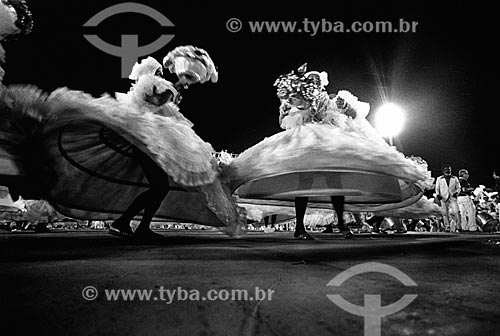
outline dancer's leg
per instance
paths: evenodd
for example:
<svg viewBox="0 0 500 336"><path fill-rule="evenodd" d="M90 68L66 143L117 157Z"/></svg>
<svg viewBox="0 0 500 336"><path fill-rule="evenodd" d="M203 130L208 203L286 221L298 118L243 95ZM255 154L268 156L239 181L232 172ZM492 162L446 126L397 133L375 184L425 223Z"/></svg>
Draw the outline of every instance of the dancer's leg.
<svg viewBox="0 0 500 336"><path fill-rule="evenodd" d="M346 227L343 216L344 212L345 197L343 196L331 196L331 202L336 213L338 221L338 227L339 229L342 233L345 239L349 239L353 237L353 233Z"/></svg>
<svg viewBox="0 0 500 336"><path fill-rule="evenodd" d="M132 230L130 226L130 221L142 210L146 207L146 205L151 197L150 194L150 190L147 190L136 197L123 214L111 224L112 227L118 230L124 234L129 235L133 234Z"/></svg>
<svg viewBox="0 0 500 336"><path fill-rule="evenodd" d="M295 200L296 223L296 229L295 227L294 237L305 240L314 240L314 238L307 233L304 226L304 218L307 207L308 197L296 197Z"/></svg>
<svg viewBox="0 0 500 336"><path fill-rule="evenodd" d="M132 231L130 227L130 221L144 209L144 213L141 221L137 229L140 229L139 233L150 231L149 226L153 217L167 194L169 189L168 176L148 155L136 149L135 148L134 153L141 164L144 173L150 185L150 189L138 195L125 211L111 226L125 235L131 235Z"/></svg>
<svg viewBox="0 0 500 336"><path fill-rule="evenodd" d="M151 232L150 225L153 218L168 192L168 189L164 190L151 189L147 193L148 204L145 206L143 215L140 223L135 231L135 235L143 234Z"/></svg>
<svg viewBox="0 0 500 336"><path fill-rule="evenodd" d="M151 190L147 190L138 195L129 206L122 215L118 218L111 224L110 233L115 235L126 236L132 236L134 233L130 225L131 220L143 210L147 205L151 198L150 191Z"/></svg>
<svg viewBox="0 0 500 336"><path fill-rule="evenodd" d="M277 216L278 215L274 214L270 216L270 223L271 227L275 229L275 231L281 231L280 226L276 226Z"/></svg>
<svg viewBox="0 0 500 336"><path fill-rule="evenodd" d="M135 232L135 234L148 234L152 233L150 225L153 218L168 193L169 189L168 175L148 156L141 152L140 156L141 158L141 162L145 175L148 180L151 189L147 191L147 200L145 205L144 203L144 212L140 223Z"/></svg>
<svg viewBox="0 0 500 336"><path fill-rule="evenodd" d="M344 214L344 196L331 196L331 202L336 213L338 222L338 226L339 230L343 232L347 230L347 229L344 223L343 212Z"/></svg>
<svg viewBox="0 0 500 336"><path fill-rule="evenodd" d="M308 201L308 197L296 197L295 200L296 223L295 232L296 234L300 234L306 232L304 225L304 218L307 206Z"/></svg>

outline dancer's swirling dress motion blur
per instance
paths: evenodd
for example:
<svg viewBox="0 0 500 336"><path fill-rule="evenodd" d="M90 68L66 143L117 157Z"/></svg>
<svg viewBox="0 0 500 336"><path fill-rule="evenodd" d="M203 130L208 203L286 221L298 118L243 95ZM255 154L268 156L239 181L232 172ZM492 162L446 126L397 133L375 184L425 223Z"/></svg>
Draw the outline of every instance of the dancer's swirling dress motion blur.
<svg viewBox="0 0 500 336"><path fill-rule="evenodd" d="M200 139L192 129L193 124L181 114L174 100L178 93L173 84L154 74L147 73L137 77L137 81L127 94L117 94L117 99L107 94L97 99L83 92L60 88L47 95L33 86L8 86L0 103L1 118L8 121L1 129L3 147L8 149L9 156L2 161L7 168L0 172L22 194L31 193L48 200L59 212L71 217L89 219L123 219L123 214L138 197L148 191L168 191L154 215L159 218L172 219L218 227L229 234L240 235L244 226L244 219L228 190L219 180L219 168L213 154L212 146ZM164 59L166 68L178 75L180 86L217 80L217 73L212 61L204 50L190 46L176 48ZM144 161L153 172L156 182L163 180L164 184L152 186L145 171ZM140 209L148 202L141 201Z"/></svg>

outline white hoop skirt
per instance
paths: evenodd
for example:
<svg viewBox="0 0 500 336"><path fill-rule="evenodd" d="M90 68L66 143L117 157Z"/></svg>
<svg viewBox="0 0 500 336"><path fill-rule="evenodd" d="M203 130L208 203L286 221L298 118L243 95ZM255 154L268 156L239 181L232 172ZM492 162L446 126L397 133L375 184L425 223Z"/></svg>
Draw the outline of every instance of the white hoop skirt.
<svg viewBox="0 0 500 336"><path fill-rule="evenodd" d="M0 174L11 190L19 188L17 192L26 198L33 195L47 199L59 213L75 218L100 220L117 218L138 195L148 189L148 182L134 153L134 147L145 153L152 159L168 174L170 190L157 213L157 217L218 227L230 234L240 234L244 226L244 215L236 204L228 189L219 179L219 169L212 154L214 150L211 145L201 140L187 123L179 122L174 119L130 108L109 97L94 98L84 93L63 88L46 95L33 87L20 86L0 87L0 110L3 120L0 130Z"/></svg>
<svg viewBox="0 0 500 336"><path fill-rule="evenodd" d="M340 195L345 196L345 210L354 212L363 211L378 211L403 207L416 202L422 195L424 190L432 185L427 173L418 165L393 148L379 141L373 141L355 132L343 130L330 124L314 124L310 123L281 132L267 138L240 154L224 170L224 177L231 181L231 188L240 204L257 204L294 207L294 197L308 195L310 208L331 208L330 196Z"/></svg>

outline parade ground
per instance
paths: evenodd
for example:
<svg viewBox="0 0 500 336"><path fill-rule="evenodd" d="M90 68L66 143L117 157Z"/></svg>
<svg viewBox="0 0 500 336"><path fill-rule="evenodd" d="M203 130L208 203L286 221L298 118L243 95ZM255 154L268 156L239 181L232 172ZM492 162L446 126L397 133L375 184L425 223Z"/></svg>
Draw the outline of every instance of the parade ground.
<svg viewBox="0 0 500 336"><path fill-rule="evenodd" d="M241 238L231 238L215 231L166 231L159 231L165 237L164 241L146 243L112 236L103 231L34 233L18 232L0 234L0 314L2 329L10 330L9 335L310 335L500 335L500 235L481 233L449 233L359 234L352 240L343 240L339 234L314 233L315 241L296 241L291 232L252 232Z"/></svg>

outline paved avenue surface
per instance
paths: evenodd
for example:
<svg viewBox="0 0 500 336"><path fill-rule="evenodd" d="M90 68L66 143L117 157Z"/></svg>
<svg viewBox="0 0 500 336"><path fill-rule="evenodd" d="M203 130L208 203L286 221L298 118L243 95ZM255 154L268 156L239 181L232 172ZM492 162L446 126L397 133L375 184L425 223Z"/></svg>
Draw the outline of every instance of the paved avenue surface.
<svg viewBox="0 0 500 336"><path fill-rule="evenodd" d="M354 240L344 240L337 234L313 234L316 241L298 241L292 238L292 233L251 233L241 239L233 239L212 231L158 231L165 236L164 242L142 243L111 236L104 232L80 232L28 233L0 233L0 319L11 335L293 335L365 335L363 317L354 315L334 304L326 295L338 295L355 305L364 306L365 295L381 295L381 306L391 305L407 294L416 294L417 298L404 308L381 319L381 335L500 335L500 235L479 233L461 234L432 233L388 235L358 234ZM333 278L354 266L374 262L394 267L408 276L417 286L407 287L390 275L371 272L354 276L337 286L326 286ZM121 289L150 291L150 297L128 299L108 297L109 291ZM247 290L247 300L225 299L208 300L206 296L209 291L226 294L234 290ZM256 297L256 287L267 292L272 291L271 299Z"/></svg>

